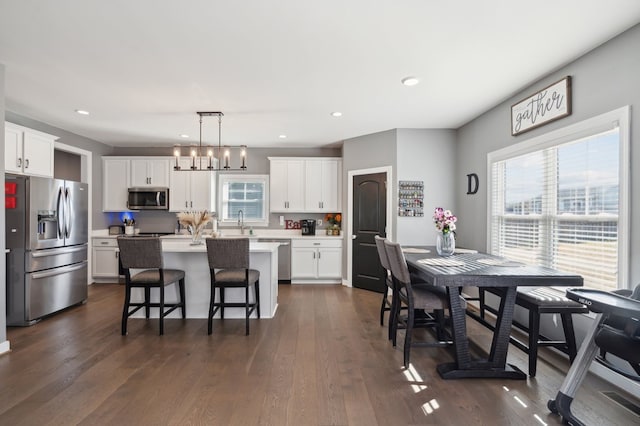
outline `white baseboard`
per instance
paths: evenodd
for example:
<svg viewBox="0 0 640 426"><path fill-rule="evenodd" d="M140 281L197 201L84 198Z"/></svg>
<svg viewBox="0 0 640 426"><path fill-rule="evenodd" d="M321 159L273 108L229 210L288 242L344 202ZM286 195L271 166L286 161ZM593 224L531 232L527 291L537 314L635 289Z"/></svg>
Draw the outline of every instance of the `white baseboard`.
<svg viewBox="0 0 640 426"><path fill-rule="evenodd" d="M10 351L10 343L7 339L6 341L0 343L0 355L6 353Z"/></svg>
<svg viewBox="0 0 640 426"><path fill-rule="evenodd" d="M619 374L612 371L596 361L593 361L589 370L604 380L618 387L639 399L640 399L640 382L635 382Z"/></svg>

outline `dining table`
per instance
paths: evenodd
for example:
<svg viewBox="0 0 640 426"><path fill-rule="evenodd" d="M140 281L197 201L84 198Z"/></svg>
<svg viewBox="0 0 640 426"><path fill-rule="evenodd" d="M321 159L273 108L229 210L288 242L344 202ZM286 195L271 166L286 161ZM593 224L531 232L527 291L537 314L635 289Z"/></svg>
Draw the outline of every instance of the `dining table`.
<svg viewBox="0 0 640 426"><path fill-rule="evenodd" d="M508 349L516 298L517 286L532 286L541 287L548 286L579 287L583 286L583 278L578 274L559 271L551 268L521 263L506 258L472 250L456 249L453 255L444 257L437 254L435 247L427 246L402 247L406 261L411 273L427 284L445 287L448 295L451 324L451 331L456 361L437 365L438 374L445 379L486 378L526 379L527 375L518 368L507 363ZM484 287L496 289L502 295L497 313L495 329L492 338L491 348L486 358L472 358L466 326L466 313L460 295L462 287Z"/></svg>

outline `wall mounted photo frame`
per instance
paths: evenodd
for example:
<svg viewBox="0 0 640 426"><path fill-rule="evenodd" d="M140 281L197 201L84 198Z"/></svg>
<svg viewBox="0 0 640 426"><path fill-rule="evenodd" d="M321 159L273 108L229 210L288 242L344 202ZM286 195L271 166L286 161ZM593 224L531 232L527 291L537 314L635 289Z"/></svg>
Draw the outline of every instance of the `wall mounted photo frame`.
<svg viewBox="0 0 640 426"><path fill-rule="evenodd" d="M544 88L511 106L511 130L512 136L515 136L543 125L567 116L571 114L571 77L568 76Z"/></svg>

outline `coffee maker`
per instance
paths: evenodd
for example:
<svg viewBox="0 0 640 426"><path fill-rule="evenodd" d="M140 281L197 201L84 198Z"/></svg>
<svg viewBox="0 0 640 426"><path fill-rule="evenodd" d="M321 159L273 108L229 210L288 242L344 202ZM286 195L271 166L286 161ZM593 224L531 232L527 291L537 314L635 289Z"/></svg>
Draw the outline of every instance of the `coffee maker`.
<svg viewBox="0 0 640 426"><path fill-rule="evenodd" d="M301 225L302 235L307 236L313 236L315 235L315 231L316 221L313 219L303 219L300 221Z"/></svg>

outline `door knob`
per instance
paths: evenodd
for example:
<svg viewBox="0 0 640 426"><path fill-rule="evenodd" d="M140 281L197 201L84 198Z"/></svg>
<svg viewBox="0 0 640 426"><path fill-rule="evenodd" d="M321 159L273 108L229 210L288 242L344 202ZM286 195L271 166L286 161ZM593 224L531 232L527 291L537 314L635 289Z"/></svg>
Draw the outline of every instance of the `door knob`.
<svg viewBox="0 0 640 426"><path fill-rule="evenodd" d="M358 236L354 234L353 236L352 234L352 240L355 240L357 237Z"/></svg>

